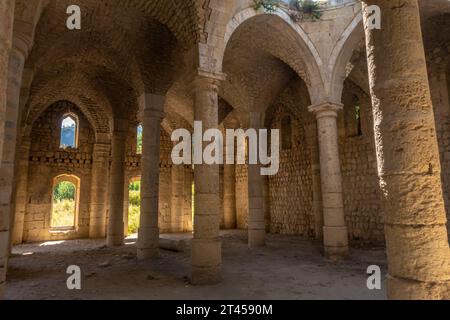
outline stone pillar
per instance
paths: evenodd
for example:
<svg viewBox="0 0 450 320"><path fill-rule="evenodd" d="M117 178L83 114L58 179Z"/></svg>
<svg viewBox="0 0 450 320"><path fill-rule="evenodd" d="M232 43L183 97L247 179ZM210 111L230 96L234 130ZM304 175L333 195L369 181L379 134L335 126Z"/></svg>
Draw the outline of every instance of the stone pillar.
<svg viewBox="0 0 450 320"><path fill-rule="evenodd" d="M235 229L237 226L236 205L235 184L236 180L235 173L235 165L225 164L223 166L223 213L224 229Z"/></svg>
<svg viewBox="0 0 450 320"><path fill-rule="evenodd" d="M20 147L19 152L16 152L15 157L15 166L16 184L14 192L14 212L11 221L11 227L13 231L11 235L11 244L10 253L12 249L12 245L23 243L23 236L24 218L26 213L27 203L28 176L29 158L31 143L29 136L23 136L24 132L21 132L20 126L18 126L16 144ZM22 124L23 111L29 98L34 72L33 70L24 68L22 75L21 90L19 102L19 110L18 123Z"/></svg>
<svg viewBox="0 0 450 320"><path fill-rule="evenodd" d="M183 165L173 165L171 171L171 225L170 230L175 233L178 232L183 232L184 228L183 221L184 223L184 176L185 174Z"/></svg>
<svg viewBox="0 0 450 320"><path fill-rule="evenodd" d="M0 155L3 155L3 146L5 138L5 124L6 118L7 98L8 78L9 80L8 72L10 61L10 53L12 46L13 25L14 17L14 12L15 0L5 0L0 3L0 59L0 114Z"/></svg>
<svg viewBox="0 0 450 320"><path fill-rule="evenodd" d="M441 165L441 176L442 180L444 204L447 212L447 220L449 220L450 214L450 159L448 151L448 136L450 129L448 125L450 118L450 100L449 93L447 86L450 83L447 79L446 71L430 69L428 73L430 77L429 80L433 109L435 117L436 134L437 138L440 155ZM447 221L447 231L450 236L450 221Z"/></svg>
<svg viewBox="0 0 450 320"><path fill-rule="evenodd" d="M93 159L91 175L92 175L91 181L90 202L90 213L89 236L91 238L106 238L106 218L107 204L109 163L110 157L110 144L96 143L93 149Z"/></svg>
<svg viewBox="0 0 450 320"><path fill-rule="evenodd" d="M12 244L15 245L23 243L23 236L24 220L26 212L27 202L28 176L29 162L30 146L31 142L29 137L24 137L22 140L18 157L16 175L16 186L15 203L14 226L12 236Z"/></svg>
<svg viewBox="0 0 450 320"><path fill-rule="evenodd" d="M28 55L29 45L31 41L17 32L15 32L13 39L13 46L9 58L8 73L7 100L5 116L4 140L2 154L2 167L10 167L4 178L7 183L12 185L12 189L10 203L10 231L14 227L15 202L13 195L15 191L14 185L14 181L16 158L16 151L19 139L20 117L20 110L21 88L25 62ZM12 249L12 233L10 233L10 237L8 241L9 253Z"/></svg>
<svg viewBox="0 0 450 320"><path fill-rule="evenodd" d="M373 0L363 1L364 17L364 26L368 25L368 12L364 9L369 5L376 5L380 7L382 16L382 30L365 28L370 83L373 106L376 147L383 206L388 264L388 297L392 299L450 299L450 253L446 225L446 218L442 194L439 157L437 144L433 110L430 95L422 36L418 0Z"/></svg>
<svg viewBox="0 0 450 320"><path fill-rule="evenodd" d="M220 215L220 196L219 165L195 164L194 172L195 190L194 238L191 243L192 268L191 283L199 285L215 283L221 281L221 243L219 239ZM203 126L204 131L213 128L218 129L218 88L220 81L224 79L209 74L207 75L198 75L193 82L194 114L195 121L201 121Z"/></svg>
<svg viewBox="0 0 450 320"><path fill-rule="evenodd" d="M327 258L333 260L338 260L348 255L348 233L345 221L343 204L342 187L342 179L340 165L338 142L338 130L337 123L338 111L342 110L342 105L327 103L322 104L309 107L309 110L316 115L319 147L322 197L323 201L323 221L324 253Z"/></svg>
<svg viewBox="0 0 450 320"><path fill-rule="evenodd" d="M10 154L10 151L5 150L5 142L11 141L12 137L8 137L5 124L7 117L6 113L7 105L7 91L9 96L8 77L8 72L9 58L13 28L14 8L15 0L4 0L0 2L0 196L0 289L0 300L4 295L5 283L6 279L7 261L9 249L9 234L10 222L12 187L14 152L12 152L13 157L11 160L9 157L3 158L5 153Z"/></svg>
<svg viewBox="0 0 450 320"><path fill-rule="evenodd" d="M141 108L143 108L142 124L143 128L143 139L141 169L142 173L141 180L141 203L140 226L138 233L137 252L138 259L145 259L159 257L159 186L161 123L165 116L163 112L164 109L165 97L149 94L144 94L140 99Z"/></svg>
<svg viewBox="0 0 450 320"><path fill-rule="evenodd" d="M124 232L123 209L124 195L125 173L125 160L126 138L128 130L128 120L118 119L114 119L114 129L112 137L111 165L109 187L109 212L107 238L107 246L119 246L124 244Z"/></svg>
<svg viewBox="0 0 450 320"><path fill-rule="evenodd" d="M315 233L316 239L323 239L323 229L324 225L323 218L323 203L321 187L320 168L320 157L318 145L317 128L316 123L310 125L305 128L306 138L309 149L310 149L311 159L313 202L313 206L315 221Z"/></svg>
<svg viewBox="0 0 450 320"><path fill-rule="evenodd" d="M248 245L251 247L264 246L265 244L266 227L264 209L264 176L261 175L261 168L260 164L248 164L248 208L249 212L248 225ZM250 129L258 130L263 128L263 114L256 112L250 112ZM248 148L250 154L250 145Z"/></svg>

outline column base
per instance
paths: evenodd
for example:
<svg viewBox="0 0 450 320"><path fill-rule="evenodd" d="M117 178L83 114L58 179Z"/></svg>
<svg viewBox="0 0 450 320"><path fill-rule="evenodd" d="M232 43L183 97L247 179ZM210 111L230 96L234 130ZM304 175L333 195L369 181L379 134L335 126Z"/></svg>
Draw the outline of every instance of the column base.
<svg viewBox="0 0 450 320"><path fill-rule="evenodd" d="M106 242L107 246L110 247L116 247L124 245L124 237L120 235L118 236L108 236Z"/></svg>
<svg viewBox="0 0 450 320"><path fill-rule="evenodd" d="M17 224L23 226L24 223L22 222L18 223L16 220L14 227L13 228L12 235L11 239L12 245L19 245L23 243L23 227L18 230Z"/></svg>
<svg viewBox="0 0 450 320"><path fill-rule="evenodd" d="M140 227L138 231L137 250L137 258L140 260L150 259L159 257L159 228L151 227Z"/></svg>
<svg viewBox="0 0 450 320"><path fill-rule="evenodd" d="M220 266L210 267L204 267L206 268L192 266L192 270L191 279L191 284L200 286L203 285L211 285L220 283L222 279L221 274L221 266L219 265Z"/></svg>
<svg viewBox="0 0 450 320"><path fill-rule="evenodd" d="M109 221L110 224L107 231L107 235L106 240L107 246L112 247L125 245L124 244L125 237L123 233L124 225L123 221Z"/></svg>
<svg viewBox="0 0 450 320"><path fill-rule="evenodd" d="M250 230L249 228L248 233L248 243L249 247L261 247L266 245L265 239L266 235L266 233L265 229L256 229Z"/></svg>
<svg viewBox="0 0 450 320"><path fill-rule="evenodd" d="M4 298L6 282L7 263L8 262L7 258L3 258L1 259L0 260L0 300L3 300Z"/></svg>
<svg viewBox="0 0 450 320"><path fill-rule="evenodd" d="M92 239L101 239L106 237L106 233L102 230L90 230L89 234L89 238Z"/></svg>
<svg viewBox="0 0 450 320"><path fill-rule="evenodd" d="M23 244L23 239L13 238L12 241L12 245L14 246Z"/></svg>
<svg viewBox="0 0 450 320"><path fill-rule="evenodd" d="M159 253L159 248L138 248L137 251L137 256L138 260L144 260L157 258L160 256Z"/></svg>
<svg viewBox="0 0 450 320"><path fill-rule="evenodd" d="M349 253L349 248L347 247L331 247L325 246L324 249L324 255L326 259L333 261L339 261L344 259L348 257Z"/></svg>
<svg viewBox="0 0 450 320"><path fill-rule="evenodd" d="M333 261L337 261L343 259L347 257L349 253L348 238L348 232L346 226L335 226L337 227L323 226L324 246L324 254L326 258Z"/></svg>
<svg viewBox="0 0 450 320"><path fill-rule="evenodd" d="M387 294L389 299L394 300L446 300L450 299L450 280L439 282L423 282L415 280L399 278L388 275L386 280L387 286Z"/></svg>
<svg viewBox="0 0 450 320"><path fill-rule="evenodd" d="M217 240L192 239L191 244L192 266L191 283L195 285L200 285L215 284L221 282L221 242Z"/></svg>

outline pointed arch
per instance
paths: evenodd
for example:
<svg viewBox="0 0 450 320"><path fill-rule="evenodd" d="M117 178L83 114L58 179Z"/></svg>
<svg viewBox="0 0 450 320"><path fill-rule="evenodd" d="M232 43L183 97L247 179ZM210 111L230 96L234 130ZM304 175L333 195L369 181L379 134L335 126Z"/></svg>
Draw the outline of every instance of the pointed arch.
<svg viewBox="0 0 450 320"><path fill-rule="evenodd" d="M334 47L329 60L328 69L331 78L330 81L330 86L329 90L332 101L339 101L341 100L344 82L347 77L347 73L346 69L355 49L357 49L359 44L365 39L363 24L363 18L361 10L349 24L342 34Z"/></svg>
<svg viewBox="0 0 450 320"><path fill-rule="evenodd" d="M224 37L223 49L218 58L220 66L222 67L224 57L229 41L241 26L257 19L261 19L268 23L273 28L274 32L278 32L285 42L289 47L284 49L284 54L275 55L281 60L291 67L307 84L311 99L314 103L326 96L324 81L323 66L324 64L318 51L311 39L301 26L293 21L287 13L279 9L275 13L271 14L266 13L262 10L256 10L252 8L248 8L239 12L231 18L226 27ZM294 57L291 53L295 53Z"/></svg>

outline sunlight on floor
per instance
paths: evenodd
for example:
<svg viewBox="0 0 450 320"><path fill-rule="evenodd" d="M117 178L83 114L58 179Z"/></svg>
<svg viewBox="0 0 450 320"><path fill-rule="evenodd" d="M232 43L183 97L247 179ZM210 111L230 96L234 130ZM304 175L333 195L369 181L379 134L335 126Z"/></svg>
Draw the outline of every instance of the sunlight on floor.
<svg viewBox="0 0 450 320"><path fill-rule="evenodd" d="M62 244L66 242L65 240L61 241L53 241L45 242L39 245L39 247L43 247L50 246L58 245Z"/></svg>

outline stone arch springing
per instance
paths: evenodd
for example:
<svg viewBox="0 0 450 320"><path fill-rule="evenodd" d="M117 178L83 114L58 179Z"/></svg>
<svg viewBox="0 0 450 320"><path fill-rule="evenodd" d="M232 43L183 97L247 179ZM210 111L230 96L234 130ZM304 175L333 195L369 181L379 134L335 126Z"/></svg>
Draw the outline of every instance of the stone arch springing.
<svg viewBox="0 0 450 320"><path fill-rule="evenodd" d="M327 69L330 78L328 90L332 101L340 102L344 85L344 82L348 75L347 67L354 52L365 38L363 24L362 12L359 12L349 24L342 34L339 41L336 44L332 51Z"/></svg>

